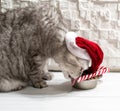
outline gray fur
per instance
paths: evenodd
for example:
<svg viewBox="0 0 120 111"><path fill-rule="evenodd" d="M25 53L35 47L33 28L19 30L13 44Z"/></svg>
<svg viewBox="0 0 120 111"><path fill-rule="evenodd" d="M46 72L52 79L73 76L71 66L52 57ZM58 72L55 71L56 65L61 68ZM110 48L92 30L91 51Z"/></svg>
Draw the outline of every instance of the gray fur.
<svg viewBox="0 0 120 111"><path fill-rule="evenodd" d="M42 88L47 86L45 79L46 79L50 78L49 73L46 69L46 63L48 58L53 58L61 67L64 73L71 76L75 78L79 76L81 73L81 65L79 61L78 63L78 58L74 57L73 55L69 53L64 42L64 37L67 29L64 23L64 18L62 18L61 14L54 8L50 6L32 6L24 8L13 10L7 12L3 14L0 14L0 91L8 91L21 89L23 87L27 86L30 81L34 87L38 88Z"/></svg>

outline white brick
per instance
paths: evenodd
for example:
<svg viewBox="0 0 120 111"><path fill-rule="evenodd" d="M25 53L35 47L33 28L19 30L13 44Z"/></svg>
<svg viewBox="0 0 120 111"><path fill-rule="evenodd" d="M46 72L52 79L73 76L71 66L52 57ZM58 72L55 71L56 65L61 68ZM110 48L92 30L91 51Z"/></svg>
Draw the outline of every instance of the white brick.
<svg viewBox="0 0 120 111"><path fill-rule="evenodd" d="M118 20L117 23L118 27L120 27L120 20Z"/></svg>
<svg viewBox="0 0 120 111"><path fill-rule="evenodd" d="M100 39L108 39L108 31L100 31Z"/></svg>
<svg viewBox="0 0 120 111"><path fill-rule="evenodd" d="M23 3L22 2L20 6L22 7L24 7L28 6L28 3L24 2Z"/></svg>
<svg viewBox="0 0 120 111"><path fill-rule="evenodd" d="M118 18L120 21L120 12L118 12Z"/></svg>
<svg viewBox="0 0 120 111"><path fill-rule="evenodd" d="M87 2L91 0L89 0L77 0L80 2Z"/></svg>
<svg viewBox="0 0 120 111"><path fill-rule="evenodd" d="M111 19L116 20L118 18L117 7L117 3L109 3L104 6L106 7L108 7L106 8L110 11L111 17Z"/></svg>
<svg viewBox="0 0 120 111"><path fill-rule="evenodd" d="M118 31L110 31L108 32L109 36L109 39L116 40L118 40L120 36L120 32Z"/></svg>
<svg viewBox="0 0 120 111"><path fill-rule="evenodd" d="M73 10L70 11L74 10L77 10L77 3L75 2L71 3L69 3L69 8Z"/></svg>
<svg viewBox="0 0 120 111"><path fill-rule="evenodd" d="M111 67L117 67L115 66L120 67L120 59L118 58L114 59L116 58L110 58L108 61L108 66Z"/></svg>
<svg viewBox="0 0 120 111"><path fill-rule="evenodd" d="M103 8L105 9L100 10L100 14L103 19L104 17L104 19L109 21L110 19L111 21L111 11L109 9Z"/></svg>
<svg viewBox="0 0 120 111"><path fill-rule="evenodd" d="M116 58L120 58L120 50L114 46L115 45L109 42L108 41L108 40L101 39L99 42L100 46L101 46L105 53L105 57L109 57L108 58L112 57Z"/></svg>
<svg viewBox="0 0 120 111"><path fill-rule="evenodd" d="M100 35L98 30L94 30L90 32L92 33L91 34L90 39L93 40L99 40L100 39Z"/></svg>
<svg viewBox="0 0 120 111"><path fill-rule="evenodd" d="M85 10L81 10L80 13L80 17L85 19L87 14L87 11Z"/></svg>
<svg viewBox="0 0 120 111"><path fill-rule="evenodd" d="M83 19L80 19L80 30L89 30L90 28L90 22Z"/></svg>
<svg viewBox="0 0 120 111"><path fill-rule="evenodd" d="M120 11L120 3L118 3L118 11Z"/></svg>
<svg viewBox="0 0 120 111"><path fill-rule="evenodd" d="M90 9L91 5L91 3L88 4L88 2L84 3L83 2L79 2L79 9L81 10L85 10Z"/></svg>
<svg viewBox="0 0 120 111"><path fill-rule="evenodd" d="M82 37L86 37L84 38L90 39L91 33L91 31L89 30L80 30L82 31L78 31L77 34Z"/></svg>
<svg viewBox="0 0 120 111"><path fill-rule="evenodd" d="M107 2L115 2L116 1L117 2L119 0L97 0L95 1Z"/></svg>
<svg viewBox="0 0 120 111"><path fill-rule="evenodd" d="M78 20L74 20L76 21L72 21L71 24L71 30L79 30L80 28L80 21Z"/></svg>
<svg viewBox="0 0 120 111"><path fill-rule="evenodd" d="M38 2L39 0L19 0L21 1L25 1L23 2L29 1L34 2ZM47 1L45 0L40 0L42 1ZM50 0L46 0L48 1Z"/></svg>
<svg viewBox="0 0 120 111"><path fill-rule="evenodd" d="M63 16L67 19L71 19L71 15L69 11L67 10L63 10L61 11Z"/></svg>
<svg viewBox="0 0 120 111"><path fill-rule="evenodd" d="M12 9L13 7L13 1L11 0L1 0L3 7L7 9Z"/></svg>
<svg viewBox="0 0 120 111"><path fill-rule="evenodd" d="M102 31L103 30L111 30L111 21L105 21L101 19L100 20L100 25L99 29Z"/></svg>
<svg viewBox="0 0 120 111"><path fill-rule="evenodd" d="M108 67L108 58L105 58L105 56L101 65L104 66Z"/></svg>
<svg viewBox="0 0 120 111"><path fill-rule="evenodd" d="M79 12L76 10L71 10L73 11L69 11L71 16L70 18L73 20L79 19Z"/></svg>
<svg viewBox="0 0 120 111"><path fill-rule="evenodd" d="M89 0L87 1L89 2L83 2L85 3L81 2L80 1L81 7L81 8L86 9L90 9L91 5L91 1L90 3ZM82 1L83 0L81 0L81 1Z"/></svg>
<svg viewBox="0 0 120 111"><path fill-rule="evenodd" d="M117 31L118 30L120 30L120 20L114 20L116 21L111 21L111 28Z"/></svg>
<svg viewBox="0 0 120 111"><path fill-rule="evenodd" d="M120 39L117 43L117 49L118 47L120 51Z"/></svg>
<svg viewBox="0 0 120 111"><path fill-rule="evenodd" d="M90 10L80 10L79 12L80 18L81 18L87 21L90 21L91 17L91 13Z"/></svg>
<svg viewBox="0 0 120 111"><path fill-rule="evenodd" d="M59 1L60 8L61 10L65 10L69 8L69 2L67 1L61 2L63 1Z"/></svg>

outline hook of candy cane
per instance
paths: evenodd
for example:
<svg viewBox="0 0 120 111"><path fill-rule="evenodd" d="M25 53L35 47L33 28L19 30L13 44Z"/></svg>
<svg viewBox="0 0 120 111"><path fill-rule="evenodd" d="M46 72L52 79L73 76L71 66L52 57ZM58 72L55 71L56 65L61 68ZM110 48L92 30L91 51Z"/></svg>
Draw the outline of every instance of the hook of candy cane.
<svg viewBox="0 0 120 111"><path fill-rule="evenodd" d="M73 79L72 82L72 87L76 82L80 83L78 82L84 81L93 77L99 76L104 74L108 72L109 72L109 68L108 68L104 66L100 66L96 72L88 75L84 75L77 78L78 79Z"/></svg>

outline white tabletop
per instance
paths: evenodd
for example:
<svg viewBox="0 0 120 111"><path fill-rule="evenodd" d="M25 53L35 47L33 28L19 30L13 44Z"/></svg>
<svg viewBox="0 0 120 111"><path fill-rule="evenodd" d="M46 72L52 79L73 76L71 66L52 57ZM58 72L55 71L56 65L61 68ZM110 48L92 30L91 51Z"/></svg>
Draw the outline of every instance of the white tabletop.
<svg viewBox="0 0 120 111"><path fill-rule="evenodd" d="M28 87L20 91L13 92L9 93L0 93L0 111L109 111L120 111L120 73L109 73L104 75L103 78L98 81L98 84L96 88L91 90L77 90L72 88L71 85L70 81L65 79L62 74L61 72L54 72L54 77L52 81L48 82L49 86L49 87L42 89L38 89L30 87Z"/></svg>

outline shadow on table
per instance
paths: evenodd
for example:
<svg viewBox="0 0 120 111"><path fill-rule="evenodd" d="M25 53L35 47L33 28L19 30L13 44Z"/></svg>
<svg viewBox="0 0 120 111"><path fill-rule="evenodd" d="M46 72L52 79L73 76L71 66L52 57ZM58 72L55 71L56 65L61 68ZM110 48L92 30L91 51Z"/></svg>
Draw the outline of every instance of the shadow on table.
<svg viewBox="0 0 120 111"><path fill-rule="evenodd" d="M79 92L77 91L83 92L87 90L82 90L73 88L71 85L70 81L66 82L65 82L61 84L57 84L49 85L48 87L41 89L34 88L32 87L28 87L20 91L18 91L16 92L22 95L31 96L35 96L33 97L37 96L41 97L52 96L50 95L54 96L58 96L64 94L68 94L72 92L72 93L75 92ZM103 82L100 80L99 79L98 84L101 84Z"/></svg>
<svg viewBox="0 0 120 111"><path fill-rule="evenodd" d="M59 94L68 93L72 91L73 91L73 89L70 82L65 82L61 84L57 84L49 85L48 87L41 89L34 88L32 87L28 87L22 90L17 92L18 93L26 95L55 95Z"/></svg>

